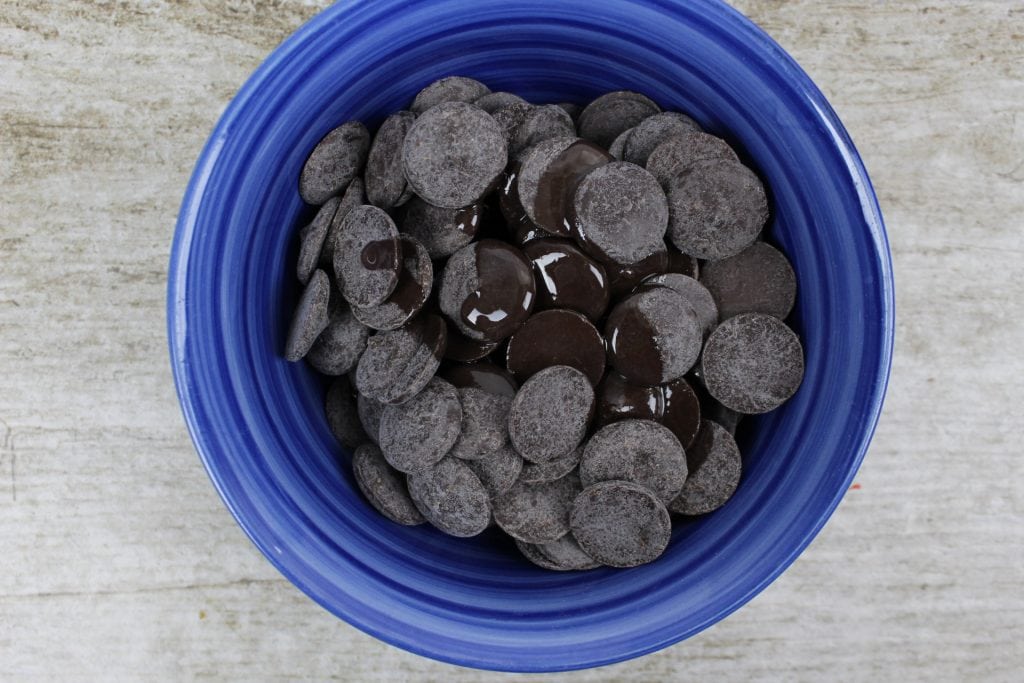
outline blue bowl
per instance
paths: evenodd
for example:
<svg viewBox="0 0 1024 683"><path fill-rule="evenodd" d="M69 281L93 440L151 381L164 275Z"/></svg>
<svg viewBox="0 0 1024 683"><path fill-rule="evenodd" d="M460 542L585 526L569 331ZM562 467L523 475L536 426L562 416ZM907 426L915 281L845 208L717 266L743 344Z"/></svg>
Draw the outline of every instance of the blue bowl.
<svg viewBox="0 0 1024 683"><path fill-rule="evenodd" d="M866 171L839 120L812 81L775 42L737 12L713 0L500 0L374 1L340 3L317 16L277 49L246 83L216 126L199 159L181 208L170 262L168 312L171 359L179 398L197 450L221 496L249 537L286 577L324 607L363 631L412 652L465 666L514 671L553 671L598 666L655 651L701 631L747 602L785 569L819 531L851 483L879 416L890 365L894 323L891 264L881 216ZM792 321L805 342L807 371L801 390L783 408L756 419L743 443L745 471L741 487L726 507L701 520L677 527L667 553L655 563L634 569L562 574L540 570L524 562L498 534L456 540L432 529L395 526L363 503L346 465L350 456L331 438L322 412L323 383L303 364L285 363L281 351L296 292L293 271L295 225L308 212L298 196L296 179L309 149L333 126L353 118L374 126L429 82L449 74L468 75L536 101L586 101L609 90L632 89L647 93L667 109L682 110L734 144L767 182L773 209L772 236L795 264L800 291Z"/></svg>

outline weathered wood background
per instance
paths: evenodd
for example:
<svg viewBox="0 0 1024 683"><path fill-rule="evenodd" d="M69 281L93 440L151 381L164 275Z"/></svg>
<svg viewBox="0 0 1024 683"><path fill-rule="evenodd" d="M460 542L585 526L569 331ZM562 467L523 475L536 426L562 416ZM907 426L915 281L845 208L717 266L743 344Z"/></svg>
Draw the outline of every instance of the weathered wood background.
<svg viewBox="0 0 1024 683"><path fill-rule="evenodd" d="M425 660L379 643L327 614L277 574L240 532L209 483L188 439L171 385L164 329L165 268L180 196L205 137L231 96L267 52L326 2L232 0L65 2L0 1L0 646L0 680L293 679L466 681L498 678ZM1024 7L1020 2L742 1L738 4L799 60L833 102L863 154L885 211L896 264L899 326L895 367L884 418L857 483L821 536L784 576L740 612L691 640L642 659L556 680L1011 681L1024 669L1024 388Z"/></svg>

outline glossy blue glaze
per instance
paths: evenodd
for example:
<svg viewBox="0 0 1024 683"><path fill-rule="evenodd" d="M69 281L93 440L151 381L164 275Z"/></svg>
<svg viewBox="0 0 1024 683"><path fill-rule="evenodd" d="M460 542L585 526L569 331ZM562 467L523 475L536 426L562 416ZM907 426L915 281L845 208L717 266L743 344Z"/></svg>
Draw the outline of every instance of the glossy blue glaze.
<svg viewBox="0 0 1024 683"><path fill-rule="evenodd" d="M500 0L376 1L334 5L301 29L270 56L232 101L201 154L182 206L171 258L168 307L171 357L177 388L191 435L215 486L245 531L280 571L320 604L362 630L408 650L461 665L517 671L552 671L600 665L648 653L697 633L744 604L783 571L814 537L846 491L871 439L888 378L894 322L891 264L879 209L861 161L826 99L782 49L740 15L714 0ZM475 539L453 539L426 527L404 528L390 523L362 501L322 415L322 384L304 364L287 364L280 355L294 298L294 230L303 209L295 183L308 150L332 127L354 117L373 126L430 81L448 74L468 75L534 100L583 102L620 87L643 91L666 108L685 111L739 147L770 188L773 216L771 235L793 261L801 290L793 319L806 345L807 374L798 395L780 410L756 420L745 443L745 474L739 491L726 507L699 522L679 526L664 558L643 568L562 574L539 570L521 560L508 542L491 533Z"/></svg>

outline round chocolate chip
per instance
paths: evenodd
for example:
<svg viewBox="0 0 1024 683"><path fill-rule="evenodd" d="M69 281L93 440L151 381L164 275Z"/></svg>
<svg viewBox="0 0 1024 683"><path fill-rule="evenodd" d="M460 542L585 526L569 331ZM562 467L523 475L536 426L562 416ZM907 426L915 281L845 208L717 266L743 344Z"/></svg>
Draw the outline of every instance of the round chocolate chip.
<svg viewBox="0 0 1024 683"><path fill-rule="evenodd" d="M709 336L702 356L701 369L704 382L711 396L728 408L744 414L765 413L779 406L794 394L802 381L804 370L803 350L797 335L776 317L750 312L727 319Z"/></svg>
<svg viewBox="0 0 1024 683"><path fill-rule="evenodd" d="M639 124L645 119L660 112L660 107L646 96L632 91L614 91L600 96L587 105L580 114L577 123L580 136L601 146L607 148L620 133Z"/></svg>
<svg viewBox="0 0 1024 683"><path fill-rule="evenodd" d="M523 252L532 263L537 287L537 309L570 309L580 312L592 320L598 320L604 313L609 301L609 279L603 266L585 254L572 241L556 238L545 238L531 241L523 247Z"/></svg>
<svg viewBox="0 0 1024 683"><path fill-rule="evenodd" d="M342 376L337 378L332 382L325 395L325 413L329 428L336 439L347 448L354 448L369 440L360 423L356 405L356 394L347 376Z"/></svg>
<svg viewBox="0 0 1024 683"><path fill-rule="evenodd" d="M358 486L371 505L387 518L399 524L410 526L420 524L426 521L411 499L403 476L388 464L378 447L372 444L364 444L355 450L352 460L353 473Z"/></svg>
<svg viewBox="0 0 1024 683"><path fill-rule="evenodd" d="M423 245L411 237L405 235L401 237L402 270L394 290L384 302L375 306L353 308L353 316L366 326L378 330L392 330L401 327L422 309L430 294L433 282L433 269L430 257Z"/></svg>
<svg viewBox="0 0 1024 683"><path fill-rule="evenodd" d="M490 89L482 83L474 79L460 76L450 76L435 81L424 88L417 94L410 106L410 110L416 114L421 114L438 105L445 102L473 102L490 93Z"/></svg>
<svg viewBox="0 0 1024 683"><path fill-rule="evenodd" d="M594 411L594 391L586 375L572 367L564 366L554 366L538 372L523 384L513 401L509 416L509 433L512 444L523 457L533 462L545 462L568 454L579 445L585 435Z"/></svg>
<svg viewBox="0 0 1024 683"><path fill-rule="evenodd" d="M414 397L399 405L389 405L384 409L380 425L379 438L380 447L389 464L397 470L408 473L420 471L432 466L448 453L459 437L463 419L463 411L456 389L446 381L435 377Z"/></svg>
<svg viewBox="0 0 1024 683"><path fill-rule="evenodd" d="M373 206L363 205L351 210L340 225L334 247L333 262L334 272L343 296L355 307L367 307L383 303L395 288L402 265L401 247L397 229L390 216L381 209Z"/></svg>
<svg viewBox="0 0 1024 683"><path fill-rule="evenodd" d="M448 454L467 460L476 460L484 458L495 452L507 443L508 437L507 431L508 415L512 399L507 396L492 393L476 388L459 388L458 393L463 411L463 420L460 434Z"/></svg>
<svg viewBox="0 0 1024 683"><path fill-rule="evenodd" d="M399 231L421 241L432 259L444 258L470 243L477 234L481 219L482 207L479 203L459 209L450 209L433 206L415 196L402 209L397 220Z"/></svg>
<svg viewBox="0 0 1024 683"><path fill-rule="evenodd" d="M533 484L529 484L519 481L507 492L492 502L494 518L497 525L515 539L531 543L543 543L556 540L569 532L569 516L575 499L581 488L579 477L571 474L555 481Z"/></svg>
<svg viewBox="0 0 1024 683"><path fill-rule="evenodd" d="M433 377L439 365L446 343L446 328L443 321L435 315L427 315L418 318L405 327L392 331L378 333L370 338L356 368L355 383L360 392L383 403L395 404L404 402L416 395Z"/></svg>
<svg viewBox="0 0 1024 683"><path fill-rule="evenodd" d="M570 532L555 541L539 544L528 544L517 540L516 544L520 551L532 562L544 568L557 571L580 571L596 568L601 565L584 552Z"/></svg>
<svg viewBox="0 0 1024 683"><path fill-rule="evenodd" d="M664 192L650 173L641 167L627 162L615 161L599 167L587 174L579 184L573 200L572 221L574 235L585 251L603 261L626 265L636 263L649 256L664 249L664 239L669 217L668 206Z"/></svg>
<svg viewBox="0 0 1024 683"><path fill-rule="evenodd" d="M379 440L380 422L382 418L383 411L387 404L380 402L358 392L356 401L359 421L370 440L375 444L379 444Z"/></svg>
<svg viewBox="0 0 1024 683"><path fill-rule="evenodd" d="M636 293L619 303L610 313L605 326L605 337L608 342L609 363L621 374L633 383L652 385L668 382L684 375L693 366L701 352L702 338L700 323L694 310L680 294L666 287L652 287Z"/></svg>
<svg viewBox="0 0 1024 683"><path fill-rule="evenodd" d="M725 504L737 489L741 477L742 467L741 455L733 436L724 428L712 421L703 420L694 445L686 452L689 466L689 477L678 495L668 506L669 511L686 515L697 515L709 513Z"/></svg>
<svg viewBox="0 0 1024 683"><path fill-rule="evenodd" d="M753 172L738 162L718 159L700 162L692 165L675 177L668 192L669 218L669 235L673 244L681 251L701 259L718 260L737 254L753 242L766 223L768 216L767 198L761 182Z"/></svg>
<svg viewBox="0 0 1024 683"><path fill-rule="evenodd" d="M309 280L319 261L332 219L341 203L341 197L332 197L325 202L318 211L311 223L300 230L300 244L296 272L298 280L305 286Z"/></svg>
<svg viewBox="0 0 1024 683"><path fill-rule="evenodd" d="M407 185L402 166L402 153L405 137L415 121L415 114L408 111L399 111L387 117L378 130L369 151L364 176L366 195L371 204L386 210L398 204L406 191Z"/></svg>
<svg viewBox="0 0 1024 683"><path fill-rule="evenodd" d="M535 313L510 337L506 357L507 367L521 383L545 368L559 365L572 367L584 373L592 385L597 385L604 373L606 357L604 340L591 322L582 313L561 309L555 309Z"/></svg>
<svg viewBox="0 0 1024 683"><path fill-rule="evenodd" d="M723 319L744 313L763 313L783 319L788 315L794 304L796 293L796 280L794 272L786 257L778 250L766 243L758 241L734 256L706 264L701 280L717 303Z"/></svg>
<svg viewBox="0 0 1024 683"><path fill-rule="evenodd" d="M468 245L451 256L444 269L439 291L439 304L442 311L464 335L474 340L499 341L514 332L529 316L537 296L531 264L517 248L495 240L483 240Z"/></svg>
<svg viewBox="0 0 1024 683"><path fill-rule="evenodd" d="M574 135L545 139L525 152L514 177L520 207L532 223L539 225L536 213L538 192L550 182L550 178L541 182L548 169L559 156L579 140ZM548 221L542 228L556 235L569 235L568 228L561 223ZM561 194L556 192L558 205L557 210L561 210Z"/></svg>
<svg viewBox="0 0 1024 683"><path fill-rule="evenodd" d="M607 264L606 269L608 272L612 298L619 298L631 292L647 277L665 272L668 268L669 258L668 250L664 247L636 263L628 265Z"/></svg>
<svg viewBox="0 0 1024 683"><path fill-rule="evenodd" d="M510 92L499 91L485 94L474 101L474 104L490 114L503 107L514 104L528 104L522 97Z"/></svg>
<svg viewBox="0 0 1024 683"><path fill-rule="evenodd" d="M492 499L501 496L511 489L516 482L523 467L524 460L510 445L506 444L481 458L467 462L470 468L478 477Z"/></svg>
<svg viewBox="0 0 1024 683"><path fill-rule="evenodd" d="M722 139L697 130L689 130L666 138L651 151L646 162L646 167L667 192L670 188L675 177L696 163L709 160L728 160L740 162L732 148Z"/></svg>
<svg viewBox="0 0 1024 683"><path fill-rule="evenodd" d="M444 458L434 466L408 476L407 481L409 493L417 508L430 523L447 534L460 537L467 537L479 534L491 523L491 506L487 492L477 475L463 462L455 458Z"/></svg>
<svg viewBox="0 0 1024 683"><path fill-rule="evenodd" d="M623 160L642 166L646 164L651 153L660 144L671 137L693 131L701 131L699 126L692 118L677 112L663 112L647 118L637 125L624 143Z"/></svg>
<svg viewBox="0 0 1024 683"><path fill-rule="evenodd" d="M498 123L488 114L474 105L461 102L446 102L430 109L417 119L406 135L402 153L405 175L412 189L424 200L436 206L447 208L459 208L475 203L491 189L504 169L508 158L507 146Z"/></svg>
<svg viewBox="0 0 1024 683"><path fill-rule="evenodd" d="M617 160L623 160L624 156L626 143L635 128L629 128L618 135L608 147L608 153Z"/></svg>
<svg viewBox="0 0 1024 683"><path fill-rule="evenodd" d="M319 263L321 268L333 272L333 256L341 225L351 210L366 203L364 189L364 184L361 177L355 177L346 189L333 215L320 255Z"/></svg>
<svg viewBox="0 0 1024 683"><path fill-rule="evenodd" d="M532 108L526 115L515 130L509 150L512 157L546 139L569 136L573 137L577 134L572 119L566 111L556 105L541 105Z"/></svg>
<svg viewBox="0 0 1024 683"><path fill-rule="evenodd" d="M285 358L290 361L297 361L305 356L323 330L328 326L329 318L330 280L323 270L316 270L301 295L290 326L285 346Z"/></svg>
<svg viewBox="0 0 1024 683"><path fill-rule="evenodd" d="M616 567L633 567L653 561L663 553L671 537L671 522L668 511L655 494L640 485L624 481L603 481L586 488L576 499L570 517L570 528L576 540L585 553L601 564Z"/></svg>
<svg viewBox="0 0 1024 683"><path fill-rule="evenodd" d="M477 363L451 365L442 371L441 376L458 388L474 388L511 399L515 395L518 385L507 370L489 362L479 362Z"/></svg>
<svg viewBox="0 0 1024 683"><path fill-rule="evenodd" d="M704 335L708 335L717 326L719 318L719 311L711 292L700 282L688 276L676 273L668 273L652 277L644 281L644 285L654 285L667 287L683 296L696 313Z"/></svg>
<svg viewBox="0 0 1024 683"><path fill-rule="evenodd" d="M622 420L631 418L660 421L664 412L664 396L660 386L650 386L634 384L617 372L609 371L596 389L597 407L596 420L598 425L603 426Z"/></svg>
<svg viewBox="0 0 1024 683"><path fill-rule="evenodd" d="M693 442L699 430L701 418L701 407L700 402L694 390L684 378L680 378L661 387L664 403L664 410L659 422L672 431L685 449L689 449Z"/></svg>
<svg viewBox="0 0 1024 683"><path fill-rule="evenodd" d="M584 487L603 481L617 480L633 482L653 491L665 505L677 496L687 477L687 462L683 447L673 433L661 424L648 420L627 419L612 423L599 429L586 444L580 465L579 476Z"/></svg>
<svg viewBox="0 0 1024 683"><path fill-rule="evenodd" d="M571 233L573 203L578 186L591 171L612 161L612 157L601 148L584 140L576 140L550 161L542 173L529 215L536 225L551 234L566 235Z"/></svg>
<svg viewBox="0 0 1024 683"><path fill-rule="evenodd" d="M348 305L335 294L329 307L329 321L327 326L318 337L306 356L307 362L320 373L327 375L341 375L347 373L355 367L365 347L371 331L356 318Z"/></svg>
<svg viewBox="0 0 1024 683"><path fill-rule="evenodd" d="M525 461L519 479L524 483L530 484L554 481L567 475L575 469L581 460L583 452L583 445L567 454L542 463Z"/></svg>
<svg viewBox="0 0 1024 683"><path fill-rule="evenodd" d="M333 196L340 193L361 171L365 162L370 142L369 132L363 124L357 121L350 121L332 130L319 141L310 154L301 171L299 182L299 191L303 200L309 204L320 205Z"/></svg>

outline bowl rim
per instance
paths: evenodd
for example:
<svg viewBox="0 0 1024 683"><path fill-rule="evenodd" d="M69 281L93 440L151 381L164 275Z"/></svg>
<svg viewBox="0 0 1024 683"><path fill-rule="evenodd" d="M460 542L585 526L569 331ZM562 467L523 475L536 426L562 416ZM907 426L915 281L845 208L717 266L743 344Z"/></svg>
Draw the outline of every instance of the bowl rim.
<svg viewBox="0 0 1024 683"><path fill-rule="evenodd" d="M450 664L499 671L530 672L568 671L608 665L652 653L686 639L729 616L774 582L806 549L833 514L857 474L878 425L891 373L895 335L895 286L891 252L878 200L861 158L843 124L819 88L789 54L753 21L721 0L692 0L688 5L699 4L718 14L748 41L756 44L756 50L770 56L793 90L812 105L849 172L870 237L875 246L882 314L878 367L870 401L865 405L866 425L855 446L855 454L843 484L815 522L783 560L750 589L706 620L670 638L591 661L573 661L562 667L497 664L492 658L455 656L402 637L400 630L384 631L318 598L317 593L291 572L235 506L211 459L187 374L186 288L190 250L205 190L237 118L276 69L342 15L370 2L356 0L330 5L304 23L267 56L243 84L219 118L196 161L179 210L169 258L166 311L170 362L177 396L192 443L217 492L239 526L259 550L283 576L324 609L367 634L407 651ZM660 0L654 4L676 5L677 0Z"/></svg>

